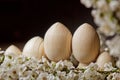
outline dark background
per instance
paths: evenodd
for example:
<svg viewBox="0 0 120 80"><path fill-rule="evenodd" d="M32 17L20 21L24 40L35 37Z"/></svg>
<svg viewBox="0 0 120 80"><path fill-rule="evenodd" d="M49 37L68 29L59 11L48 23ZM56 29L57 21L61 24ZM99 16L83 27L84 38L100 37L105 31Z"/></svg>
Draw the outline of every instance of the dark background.
<svg viewBox="0 0 120 80"><path fill-rule="evenodd" d="M91 12L91 9L87 9L84 5L81 4L79 0L0 0L0 42L2 43L19 42L26 41L30 39L31 37L35 36L39 36L44 37L44 35L47 30L53 23L58 22L58 21L62 23L68 27L72 33L72 35L77 28L77 27L83 23L87 22L91 24L92 25L94 25L91 15L90 10Z"/></svg>

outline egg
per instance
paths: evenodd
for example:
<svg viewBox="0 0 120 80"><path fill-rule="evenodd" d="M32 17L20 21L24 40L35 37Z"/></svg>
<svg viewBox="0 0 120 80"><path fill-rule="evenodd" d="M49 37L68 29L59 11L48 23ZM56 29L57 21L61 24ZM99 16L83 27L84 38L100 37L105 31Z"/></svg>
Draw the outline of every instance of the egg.
<svg viewBox="0 0 120 80"><path fill-rule="evenodd" d="M113 63L113 59L112 58L108 52L104 52L100 54L97 59L96 64L99 64L97 65L101 68L103 68L105 64L110 62Z"/></svg>
<svg viewBox="0 0 120 80"><path fill-rule="evenodd" d="M93 61L95 61L95 60L99 53L100 47L100 41L97 33L93 27L89 24L87 23L85 23L80 26L78 28L74 33L72 40L72 48L73 54L76 59L77 60L81 63L87 64Z"/></svg>
<svg viewBox="0 0 120 80"><path fill-rule="evenodd" d="M80 68L85 68L89 65L87 64L79 63L78 67L76 67L82 69Z"/></svg>
<svg viewBox="0 0 120 80"><path fill-rule="evenodd" d="M5 52L5 55L10 55L14 57L21 55L21 53L22 53L20 49L14 45L12 45L8 47Z"/></svg>
<svg viewBox="0 0 120 80"><path fill-rule="evenodd" d="M71 54L71 45L72 41L71 43L72 38L72 34L71 33L67 28L66 26L59 22L57 22L53 24L47 31L44 37L44 47L46 55L48 58L49 59L56 62L60 60L64 60L69 58Z"/></svg>
<svg viewBox="0 0 120 80"><path fill-rule="evenodd" d="M43 55L46 59L48 57L45 55L44 46L44 41L43 41L40 46L39 49L39 50L41 54L40 53L40 57L41 59Z"/></svg>
<svg viewBox="0 0 120 80"><path fill-rule="evenodd" d="M25 56L30 57L35 57L37 59L41 59L42 56L44 56L44 48L43 44L44 42L42 38L38 36L36 36L34 37L28 41L25 45L23 49L23 53L21 53Z"/></svg>

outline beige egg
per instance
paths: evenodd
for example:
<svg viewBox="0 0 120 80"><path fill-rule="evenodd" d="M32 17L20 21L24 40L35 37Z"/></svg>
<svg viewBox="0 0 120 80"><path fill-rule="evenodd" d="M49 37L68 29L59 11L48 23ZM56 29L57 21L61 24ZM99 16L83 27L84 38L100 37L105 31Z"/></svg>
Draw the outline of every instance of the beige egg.
<svg viewBox="0 0 120 80"><path fill-rule="evenodd" d="M23 53L21 53L25 56L30 57L34 57L38 59L41 59L42 56L44 56L44 48L43 43L44 43L42 38L38 36L36 36L34 37L28 41L25 45L23 49Z"/></svg>
<svg viewBox="0 0 120 80"><path fill-rule="evenodd" d="M53 61L55 61L64 60L69 58L71 54L71 43L72 35L70 31L68 30L66 26L59 22L57 22L51 26L46 33L44 39L44 47L46 55L48 58L49 59Z"/></svg>
<svg viewBox="0 0 120 80"><path fill-rule="evenodd" d="M100 41L97 33L93 27L89 24L87 23L82 24L79 28L78 26L78 28L74 33L72 40L72 49L74 57L81 63L87 64L95 60L99 52L100 46Z"/></svg>
<svg viewBox="0 0 120 80"><path fill-rule="evenodd" d="M79 63L78 67L76 68L81 68L79 69L87 67L89 65L87 64Z"/></svg>
<svg viewBox="0 0 120 80"><path fill-rule="evenodd" d="M5 55L10 55L14 57L20 55L22 53L21 50L14 45L12 45L8 47L5 52Z"/></svg>
<svg viewBox="0 0 120 80"><path fill-rule="evenodd" d="M96 62L100 68L103 68L105 64L105 63L109 63L109 62L113 63L113 59L112 58L108 52L105 52L101 53L98 57Z"/></svg>
<svg viewBox="0 0 120 80"><path fill-rule="evenodd" d="M40 53L41 58L40 56L41 59L43 55L46 59L48 57L45 55L44 46L44 40L41 44L39 49L41 50L39 50L41 54Z"/></svg>

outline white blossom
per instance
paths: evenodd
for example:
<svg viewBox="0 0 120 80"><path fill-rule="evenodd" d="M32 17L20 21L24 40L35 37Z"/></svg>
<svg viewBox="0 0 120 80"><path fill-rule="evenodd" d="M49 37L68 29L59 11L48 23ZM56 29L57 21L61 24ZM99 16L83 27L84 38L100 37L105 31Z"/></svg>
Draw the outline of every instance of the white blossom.
<svg viewBox="0 0 120 80"><path fill-rule="evenodd" d="M120 73L115 73L117 72L110 74L107 78L107 80L120 80Z"/></svg>
<svg viewBox="0 0 120 80"><path fill-rule="evenodd" d="M112 40L107 40L106 43L108 47L110 50L110 54L115 57L118 57L119 59L120 55L120 36L119 35L115 36Z"/></svg>
<svg viewBox="0 0 120 80"><path fill-rule="evenodd" d="M117 33L118 34L120 34L120 22L119 24L120 20L120 13L119 15L120 11L120 0L81 0L82 5L83 4L88 8L90 8L91 6L92 10L91 13L93 17L94 21L99 28L97 29L101 31L100 32L106 35L107 36L112 36Z"/></svg>

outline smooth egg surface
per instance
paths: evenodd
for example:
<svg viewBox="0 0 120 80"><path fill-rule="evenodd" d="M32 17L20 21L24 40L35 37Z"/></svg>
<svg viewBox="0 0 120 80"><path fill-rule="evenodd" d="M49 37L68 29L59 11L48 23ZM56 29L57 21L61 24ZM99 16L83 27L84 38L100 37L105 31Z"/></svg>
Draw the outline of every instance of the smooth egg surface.
<svg viewBox="0 0 120 80"><path fill-rule="evenodd" d="M72 35L70 31L68 30L66 26L59 22L57 22L51 26L46 33L44 39L44 47L46 55L48 58L49 59L53 61L57 61L56 62L60 60L64 60L69 58L71 54L71 45Z"/></svg>
<svg viewBox="0 0 120 80"><path fill-rule="evenodd" d="M100 46L100 41L97 33L93 27L89 24L87 23L85 23L80 26L78 28L74 33L72 40L72 49L74 57L81 63L83 63L87 64L95 60L99 52Z"/></svg>

